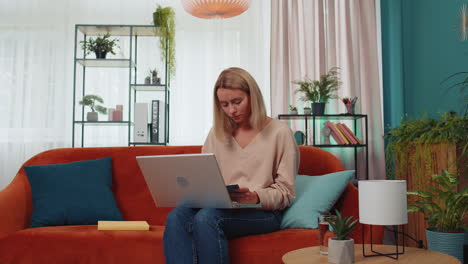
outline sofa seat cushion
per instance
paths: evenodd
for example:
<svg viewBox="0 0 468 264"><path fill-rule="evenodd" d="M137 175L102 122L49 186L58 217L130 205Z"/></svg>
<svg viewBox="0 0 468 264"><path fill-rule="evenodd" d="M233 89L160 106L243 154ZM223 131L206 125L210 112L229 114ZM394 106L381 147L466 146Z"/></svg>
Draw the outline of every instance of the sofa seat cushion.
<svg viewBox="0 0 468 264"><path fill-rule="evenodd" d="M283 255L290 251L306 247L318 246L318 229L284 229L276 232L265 234L242 237L230 240L229 243L230 259L231 263L268 264L283 263L281 259ZM325 241L327 242L329 237L335 236L334 234L328 231L325 235Z"/></svg>
<svg viewBox="0 0 468 264"><path fill-rule="evenodd" d="M8 235L0 239L0 263L5 264L21 264L25 263L46 264L55 263L60 264L70 263L79 264L98 263L102 264L139 263L145 264L164 263L164 258L162 242L164 226L151 226L149 231L98 231L96 225L84 225L82 226L64 226L31 228L25 229Z"/></svg>

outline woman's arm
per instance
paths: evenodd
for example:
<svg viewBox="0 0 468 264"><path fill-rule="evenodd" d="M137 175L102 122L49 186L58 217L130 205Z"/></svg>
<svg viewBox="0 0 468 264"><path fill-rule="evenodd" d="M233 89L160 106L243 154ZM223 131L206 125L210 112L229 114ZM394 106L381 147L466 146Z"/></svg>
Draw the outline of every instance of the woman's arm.
<svg viewBox="0 0 468 264"><path fill-rule="evenodd" d="M262 205L262 209L271 210L282 210L289 206L295 198L295 177L297 173L299 165L299 151L291 131L288 127L280 129L279 135L275 140L275 144L277 144L277 153L271 153L271 155L277 155L276 164L273 165L276 169L274 177L274 183L267 187L267 188L256 190L260 199Z"/></svg>

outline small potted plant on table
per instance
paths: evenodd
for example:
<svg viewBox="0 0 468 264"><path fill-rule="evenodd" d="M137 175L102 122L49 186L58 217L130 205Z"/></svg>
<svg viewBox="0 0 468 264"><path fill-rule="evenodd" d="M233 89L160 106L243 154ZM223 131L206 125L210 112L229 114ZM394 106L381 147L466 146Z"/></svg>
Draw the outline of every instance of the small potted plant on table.
<svg viewBox="0 0 468 264"><path fill-rule="evenodd" d="M293 106L294 105L289 105L290 114L295 115L297 115L298 114L297 107Z"/></svg>
<svg viewBox="0 0 468 264"><path fill-rule="evenodd" d="M100 105L97 105L96 102L103 103L103 99L100 97L96 95L87 95L83 97L83 99L78 103L81 105L90 107L92 111L87 113L87 121L93 122L98 121L98 112L102 114L106 114L108 109Z"/></svg>
<svg viewBox="0 0 468 264"><path fill-rule="evenodd" d="M352 221L352 216L345 218L342 216L338 210L335 210L336 214L336 218L329 220L329 224L332 228L333 231L336 236L335 238L328 238L328 261L332 263L345 264L350 264L354 262L354 240L348 237L349 234L357 228L357 223L358 219Z"/></svg>
<svg viewBox="0 0 468 264"><path fill-rule="evenodd" d="M91 38L88 39L90 40L82 41L80 42L83 50L88 54L92 51L95 53L97 59L105 59L108 52L112 53L114 55L116 54L114 50L114 47L118 47L117 43L118 39L108 39L110 38L110 34L105 34L104 36L100 36L95 39Z"/></svg>

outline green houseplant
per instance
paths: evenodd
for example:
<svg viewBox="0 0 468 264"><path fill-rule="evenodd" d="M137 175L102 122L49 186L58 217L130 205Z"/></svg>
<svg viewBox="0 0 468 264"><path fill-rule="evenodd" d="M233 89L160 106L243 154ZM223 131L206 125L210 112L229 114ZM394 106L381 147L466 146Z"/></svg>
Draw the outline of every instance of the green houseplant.
<svg viewBox="0 0 468 264"><path fill-rule="evenodd" d="M297 109L298 108L292 105L289 105L290 114L296 115L297 113L298 115Z"/></svg>
<svg viewBox="0 0 468 264"><path fill-rule="evenodd" d="M431 176L438 186L428 186L429 191L417 190L407 191L408 195L416 197L420 199L413 202L408 206L408 212L420 212L424 214L429 226L426 232L429 250L438 251L455 257L462 261L463 253L463 244L465 239L467 227L464 222L468 205L468 188L466 185L460 192L456 191L460 180L453 174L443 169L441 174Z"/></svg>
<svg viewBox="0 0 468 264"><path fill-rule="evenodd" d="M421 119L409 118L402 121L399 126L389 130L384 136L388 141L385 151L386 155L387 173L387 177L391 179L405 179L404 177L408 175L411 169L415 177L413 180L418 188L426 182L425 175L433 175L432 167L450 167L463 160L466 156L468 149L468 117L464 116L458 116L453 112L443 113L440 119L434 119L424 115ZM444 151L441 146L446 146L453 145L457 152L458 157L457 160L447 161L448 164L442 164L439 166L434 166L431 153ZM462 163L461 170L464 167Z"/></svg>
<svg viewBox="0 0 468 264"><path fill-rule="evenodd" d="M87 121L98 121L98 112L102 114L106 114L107 112L107 108L97 104L96 102L103 103L103 99L100 97L96 95L85 95L81 101L78 103L81 105L90 107L92 111L87 113Z"/></svg>
<svg viewBox="0 0 468 264"><path fill-rule="evenodd" d="M329 220L329 224L336 236L335 238L329 238L328 241L328 261L332 263L349 264L354 263L354 240L348 237L350 233L354 231L357 227L358 218L352 221L353 216L347 217L343 217L339 211L335 209L336 218Z"/></svg>
<svg viewBox="0 0 468 264"><path fill-rule="evenodd" d="M161 58L164 62L167 57L168 76L172 77L175 76L175 67L176 63L175 56L175 14L174 10L170 7L161 7L159 4L156 9L153 13L153 21L154 25L160 36L159 46L161 51Z"/></svg>
<svg viewBox="0 0 468 264"><path fill-rule="evenodd" d="M118 48L117 41L119 40L115 39L110 40L110 34L106 34L103 36L99 36L94 39L90 37L89 40L84 41L80 41L82 49L84 50L86 54L89 54L92 50L95 54L97 59L105 59L108 52L112 53L114 55L116 54L114 50L114 48Z"/></svg>
<svg viewBox="0 0 468 264"><path fill-rule="evenodd" d="M341 84L339 77L338 67L333 67L325 74L321 75L319 80L313 80L307 79L300 81L293 81L293 84L300 85L296 92L303 93L301 100L306 101L312 101L312 111L314 115L323 115L325 109L325 105L330 99L334 99L338 98L336 94Z"/></svg>

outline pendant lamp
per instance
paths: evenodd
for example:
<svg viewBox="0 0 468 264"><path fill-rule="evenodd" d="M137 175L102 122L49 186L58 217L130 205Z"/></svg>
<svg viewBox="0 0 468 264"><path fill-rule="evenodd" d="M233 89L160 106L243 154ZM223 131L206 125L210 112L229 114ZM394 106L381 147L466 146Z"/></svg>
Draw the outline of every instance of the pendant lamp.
<svg viewBox="0 0 468 264"><path fill-rule="evenodd" d="M181 0L185 11L192 15L196 17L208 19L217 18L227 18L236 16L241 14L249 8L251 0Z"/></svg>

